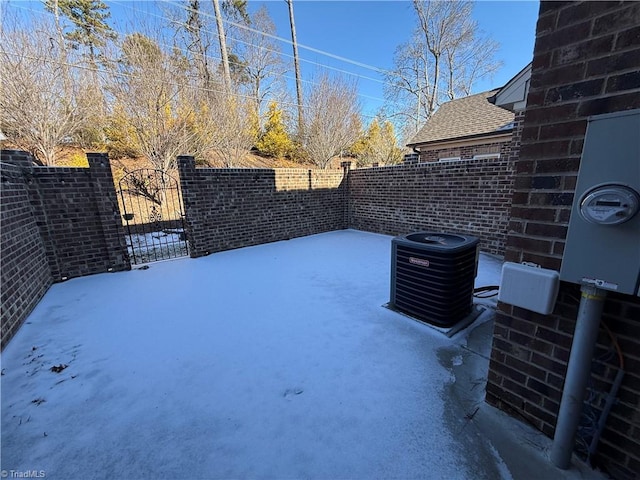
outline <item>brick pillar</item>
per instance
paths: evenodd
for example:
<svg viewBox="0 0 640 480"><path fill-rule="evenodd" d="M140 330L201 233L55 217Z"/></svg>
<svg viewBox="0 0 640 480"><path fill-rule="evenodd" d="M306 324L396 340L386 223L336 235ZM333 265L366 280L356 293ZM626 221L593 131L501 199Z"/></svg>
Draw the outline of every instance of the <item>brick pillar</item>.
<svg viewBox="0 0 640 480"><path fill-rule="evenodd" d="M187 155L177 156L177 161L180 183L181 192L184 205L186 238L189 243L190 258L196 258L202 256L208 255L209 252L201 251L197 237L197 228L194 227L199 217L197 211L196 174L195 157Z"/></svg>
<svg viewBox="0 0 640 480"><path fill-rule="evenodd" d="M90 176L97 194L95 198L108 257L110 271L130 270L131 266L126 246L125 236L113 178L108 155L104 153L87 153Z"/></svg>
<svg viewBox="0 0 640 480"><path fill-rule="evenodd" d="M352 165L352 161L344 161L340 163L343 170L343 180L341 186L343 193L343 203L344 207L343 220L343 228L348 229L350 226L350 195L349 197L350 189L349 181L350 179L350 172Z"/></svg>
<svg viewBox="0 0 640 480"><path fill-rule="evenodd" d="M28 152L20 150L6 150L4 149L0 151L0 161L10 164L22 167L32 167L37 163L32 155Z"/></svg>

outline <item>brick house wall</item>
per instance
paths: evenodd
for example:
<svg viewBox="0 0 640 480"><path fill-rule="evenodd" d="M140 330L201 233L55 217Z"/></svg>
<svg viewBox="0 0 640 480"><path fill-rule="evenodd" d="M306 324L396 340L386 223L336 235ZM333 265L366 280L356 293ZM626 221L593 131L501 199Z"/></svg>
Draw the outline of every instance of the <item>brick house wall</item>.
<svg viewBox="0 0 640 480"><path fill-rule="evenodd" d="M345 213L345 172L341 170L263 169L224 169L196 168L193 157L184 156L178 158L180 180L186 215L186 225L192 258L219 251L271 242L347 228Z"/></svg>
<svg viewBox="0 0 640 480"><path fill-rule="evenodd" d="M481 250L502 256L505 246L509 211L512 193L512 171L510 158L504 157L437 163L424 163L352 170L349 175L349 226L356 229L392 235L402 234L418 230L428 230L475 235L481 239Z"/></svg>
<svg viewBox="0 0 640 480"><path fill-rule="evenodd" d="M542 2L538 21L531 82L522 134L520 157L515 163L514 195L505 256L507 261L536 263L546 268L560 269L588 116L640 107L640 2ZM487 402L524 418L549 436L553 437L577 313L579 286L561 282L560 294L553 314L545 316L500 303L497 314L487 390ZM626 372L617 400L608 419L594 462L604 468L616 478L625 479L639 478L640 464L640 303L639 297L610 293L606 301L602 320L613 332L623 352ZM591 379L594 390L608 392L617 366L616 358L604 359L602 354L611 348L611 341L603 330L600 337ZM599 393L592 401L596 409L602 408L604 397Z"/></svg>
<svg viewBox="0 0 640 480"><path fill-rule="evenodd" d="M30 206L27 180L22 174L21 167L1 162L0 167L1 180L0 219L0 267L1 315L2 319L1 334L1 344L3 348L46 292L53 281L40 233ZM3 154L3 160L9 160ZM15 162L20 163L16 155ZM23 157L26 165L27 159Z"/></svg>
<svg viewBox="0 0 640 480"><path fill-rule="evenodd" d="M433 147L422 147L418 159L412 158L412 161L420 163L425 162L436 162L442 159L458 157L462 160L472 160L475 155L500 154L500 158L508 158L510 154L511 139L504 141L495 141L472 145L464 145L460 146L443 148Z"/></svg>

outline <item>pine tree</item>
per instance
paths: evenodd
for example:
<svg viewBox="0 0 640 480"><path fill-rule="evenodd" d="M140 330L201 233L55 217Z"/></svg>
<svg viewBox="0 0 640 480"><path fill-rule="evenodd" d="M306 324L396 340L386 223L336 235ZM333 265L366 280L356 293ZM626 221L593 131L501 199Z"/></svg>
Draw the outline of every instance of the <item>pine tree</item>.
<svg viewBox="0 0 640 480"><path fill-rule="evenodd" d="M106 45L107 40L116 39L116 34L106 21L110 16L107 5L100 0L45 0L45 7L51 12L65 16L73 23L74 29L64 34L64 38L68 41L72 48L77 50L84 46L88 51L88 58L90 63L95 66L99 55L99 50Z"/></svg>

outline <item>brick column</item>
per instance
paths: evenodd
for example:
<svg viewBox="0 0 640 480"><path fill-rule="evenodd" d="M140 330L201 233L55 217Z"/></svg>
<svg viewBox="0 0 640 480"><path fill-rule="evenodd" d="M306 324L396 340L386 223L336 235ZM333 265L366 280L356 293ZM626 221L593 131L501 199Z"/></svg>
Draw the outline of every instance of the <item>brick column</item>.
<svg viewBox="0 0 640 480"><path fill-rule="evenodd" d="M180 183L181 192L184 205L186 238L189 243L190 258L196 258L202 256L208 255L209 252L201 251L197 237L197 228L193 228L197 221L198 217L197 210L197 197L195 181L196 181L196 168L194 156L185 155L177 157L177 161Z"/></svg>
<svg viewBox="0 0 640 480"><path fill-rule="evenodd" d="M350 172L352 165L352 161L344 161L340 164L343 169L343 180L341 186L343 193L344 212L343 215L343 228L348 229L350 226L350 195L349 197L350 189Z"/></svg>
<svg viewBox="0 0 640 480"><path fill-rule="evenodd" d="M97 194L95 198L109 261L109 271L131 270L131 266L126 246L125 236L113 178L108 155L104 153L86 153L87 157L91 179Z"/></svg>
<svg viewBox="0 0 640 480"><path fill-rule="evenodd" d="M32 155L28 152L20 150L6 150L4 149L0 151L0 161L10 164L22 167L32 167L37 163Z"/></svg>

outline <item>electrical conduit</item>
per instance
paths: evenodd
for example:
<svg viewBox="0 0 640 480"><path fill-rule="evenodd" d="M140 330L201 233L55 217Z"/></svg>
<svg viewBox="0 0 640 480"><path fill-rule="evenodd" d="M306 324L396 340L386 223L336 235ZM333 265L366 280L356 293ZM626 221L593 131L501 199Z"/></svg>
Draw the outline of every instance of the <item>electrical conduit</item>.
<svg viewBox="0 0 640 480"><path fill-rule="evenodd" d="M571 462L571 458L575 443L575 437L579 425L587 385L591 372L591 365L598 334L601 315L607 292L590 285L584 285L580 288L582 293L563 393L560 406L554 439L550 455L551 462L560 469L569 469Z"/></svg>

